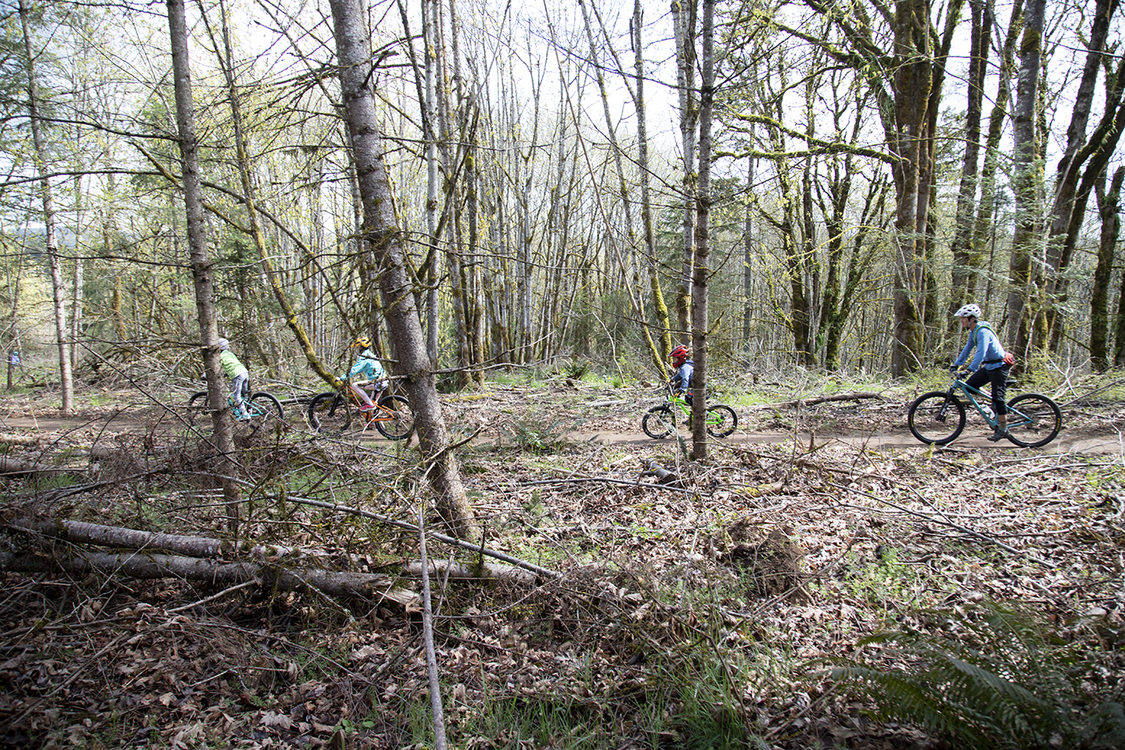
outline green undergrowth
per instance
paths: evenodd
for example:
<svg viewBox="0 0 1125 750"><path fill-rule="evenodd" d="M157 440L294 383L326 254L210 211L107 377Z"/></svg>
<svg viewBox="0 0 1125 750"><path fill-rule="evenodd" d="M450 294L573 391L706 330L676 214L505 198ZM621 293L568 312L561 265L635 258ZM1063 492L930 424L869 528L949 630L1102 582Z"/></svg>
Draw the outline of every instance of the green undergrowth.
<svg viewBox="0 0 1125 750"><path fill-rule="evenodd" d="M831 678L875 704L874 716L881 721L902 721L920 726L952 747L979 748L1068 748L1096 750L1125 747L1125 687L1099 667L1097 653L1086 650L1036 615L985 602L976 608L954 612L932 611L919 613L931 626L927 630L905 629L880 633L861 640L863 657L838 661ZM1120 645L1122 634L1114 635Z"/></svg>

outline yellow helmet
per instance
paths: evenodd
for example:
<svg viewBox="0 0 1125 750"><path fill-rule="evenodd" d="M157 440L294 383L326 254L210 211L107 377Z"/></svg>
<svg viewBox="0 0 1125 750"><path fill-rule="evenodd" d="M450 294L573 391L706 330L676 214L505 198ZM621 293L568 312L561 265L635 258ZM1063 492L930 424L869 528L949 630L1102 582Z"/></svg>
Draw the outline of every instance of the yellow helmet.
<svg viewBox="0 0 1125 750"><path fill-rule="evenodd" d="M372 346L372 342L370 338L366 336L359 336L355 341L352 346L359 348L368 348Z"/></svg>

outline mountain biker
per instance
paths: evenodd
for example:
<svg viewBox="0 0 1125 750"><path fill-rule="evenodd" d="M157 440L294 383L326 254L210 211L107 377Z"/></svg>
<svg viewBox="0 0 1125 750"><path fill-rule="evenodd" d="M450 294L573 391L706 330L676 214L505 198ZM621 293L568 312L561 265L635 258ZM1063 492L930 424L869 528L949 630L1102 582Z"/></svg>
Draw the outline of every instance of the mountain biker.
<svg viewBox="0 0 1125 750"><path fill-rule="evenodd" d="M997 415L997 424L992 435L988 439L995 442L1007 437L1007 408L1005 398L1007 379L1014 358L1005 351L998 338L988 322L979 320L982 314L980 305L970 303L963 306L954 313L954 317L960 318L962 330L970 332L968 342L951 366L952 373L968 361L969 353L976 350L969 368L973 373L966 382L970 386L978 389L987 382L991 384L992 407Z"/></svg>
<svg viewBox="0 0 1125 750"><path fill-rule="evenodd" d="M225 338L219 338L218 343L220 351L220 363L226 376L231 378L231 400L234 410L235 418L239 420L246 420L251 417L243 405L243 401L249 394L249 376L248 369L230 349L229 341Z"/></svg>
<svg viewBox="0 0 1125 750"><path fill-rule="evenodd" d="M693 362L690 358L690 351L685 345L679 345L672 350L670 358L675 371L670 381L670 385L674 395L685 393L685 399L688 404L692 404L692 394L691 389L694 366Z"/></svg>
<svg viewBox="0 0 1125 750"><path fill-rule="evenodd" d="M358 386L370 380L374 381L374 388L377 393L386 387L386 371L372 350L372 340L366 336L360 336L351 346L351 350L357 350L356 358L346 377L351 390L361 401L360 411L367 412L373 410L375 405L372 399L364 389Z"/></svg>

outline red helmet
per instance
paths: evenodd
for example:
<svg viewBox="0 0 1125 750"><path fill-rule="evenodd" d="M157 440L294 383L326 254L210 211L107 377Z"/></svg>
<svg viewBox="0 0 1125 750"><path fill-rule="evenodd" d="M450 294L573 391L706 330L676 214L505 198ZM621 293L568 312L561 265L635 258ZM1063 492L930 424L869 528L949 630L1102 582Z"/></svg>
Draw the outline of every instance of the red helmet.
<svg viewBox="0 0 1125 750"><path fill-rule="evenodd" d="M680 345L671 350L670 357L675 365L678 366L688 359L690 353L687 347L683 345Z"/></svg>

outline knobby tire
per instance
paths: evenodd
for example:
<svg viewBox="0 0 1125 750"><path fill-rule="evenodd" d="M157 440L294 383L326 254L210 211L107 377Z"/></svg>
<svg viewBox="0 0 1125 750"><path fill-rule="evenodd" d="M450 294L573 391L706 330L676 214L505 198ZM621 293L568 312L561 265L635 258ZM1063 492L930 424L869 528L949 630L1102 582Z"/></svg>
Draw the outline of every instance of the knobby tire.
<svg viewBox="0 0 1125 750"><path fill-rule="evenodd" d="M375 411L377 418L374 424L379 433L391 440L403 440L410 436L414 428L414 420L413 413L407 398L400 395L388 395L377 401L380 408ZM393 419L382 419L389 416L383 409L387 409L393 413Z"/></svg>
<svg viewBox="0 0 1125 750"><path fill-rule="evenodd" d="M966 422L966 411L963 403L947 391L937 391L924 394L916 399L909 408L908 417L909 428L913 435L923 443L943 445L953 441L961 434Z"/></svg>
<svg viewBox="0 0 1125 750"><path fill-rule="evenodd" d="M1061 410L1053 400L1046 396L1036 393L1025 393L1011 399L1008 403L1009 410L1008 419L1008 439L1019 446L1037 448L1045 445L1053 440L1058 434L1061 428ZM1015 409L1031 421L1026 421L1018 414L1011 410Z"/></svg>

